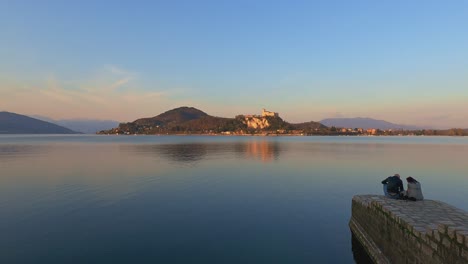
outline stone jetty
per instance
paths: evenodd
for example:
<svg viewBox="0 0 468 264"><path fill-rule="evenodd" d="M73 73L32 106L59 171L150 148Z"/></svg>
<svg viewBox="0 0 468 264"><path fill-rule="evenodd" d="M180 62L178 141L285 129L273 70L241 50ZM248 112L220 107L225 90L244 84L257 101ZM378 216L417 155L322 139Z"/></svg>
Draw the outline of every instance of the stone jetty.
<svg viewBox="0 0 468 264"><path fill-rule="evenodd" d="M462 210L442 202L433 200L415 201L395 200L379 195L355 195L352 200L352 216L350 222L351 230L375 263L413 263L430 264L435 263L468 264L468 212Z"/></svg>

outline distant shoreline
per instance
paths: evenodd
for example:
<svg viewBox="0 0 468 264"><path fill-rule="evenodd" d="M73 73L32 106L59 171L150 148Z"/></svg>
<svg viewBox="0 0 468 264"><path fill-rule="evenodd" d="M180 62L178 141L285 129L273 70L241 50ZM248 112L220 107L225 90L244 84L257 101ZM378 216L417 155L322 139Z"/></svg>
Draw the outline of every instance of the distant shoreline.
<svg viewBox="0 0 468 264"><path fill-rule="evenodd" d="M301 137L322 137L326 136L335 137L463 137L466 135L363 135L365 134L357 135L345 135L333 134L335 135L327 134L313 134L309 135L293 134L215 134L199 133L201 134L196 133L186 134L182 133L166 134L107 134L97 133L94 135L105 136L224 136L228 137L237 136L247 136L270 137L278 137L283 136L288 137L292 136ZM92 133L88 135L93 135Z"/></svg>

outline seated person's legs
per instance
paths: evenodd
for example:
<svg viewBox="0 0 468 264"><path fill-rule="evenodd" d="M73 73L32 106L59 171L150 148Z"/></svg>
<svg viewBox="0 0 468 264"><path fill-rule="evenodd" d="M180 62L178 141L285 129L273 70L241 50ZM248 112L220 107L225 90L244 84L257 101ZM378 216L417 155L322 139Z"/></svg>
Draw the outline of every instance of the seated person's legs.
<svg viewBox="0 0 468 264"><path fill-rule="evenodd" d="M388 193L387 188L387 184L383 184L383 187L384 195L388 197L389 196Z"/></svg>
<svg viewBox="0 0 468 264"><path fill-rule="evenodd" d="M389 198L395 199L399 199L400 197L400 195L399 194L389 193L387 189L387 184L383 184L383 187L384 195Z"/></svg>

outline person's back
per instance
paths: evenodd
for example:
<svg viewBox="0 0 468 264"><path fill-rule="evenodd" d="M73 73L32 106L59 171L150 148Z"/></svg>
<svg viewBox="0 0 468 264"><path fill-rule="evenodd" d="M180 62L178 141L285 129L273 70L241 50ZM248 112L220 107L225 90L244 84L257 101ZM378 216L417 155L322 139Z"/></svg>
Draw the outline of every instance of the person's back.
<svg viewBox="0 0 468 264"><path fill-rule="evenodd" d="M407 190L406 194L409 199L419 200L423 200L424 198L422 192L421 185L418 181L411 177L408 177L407 180Z"/></svg>
<svg viewBox="0 0 468 264"><path fill-rule="evenodd" d="M391 176L382 181L382 184L384 184L384 193L387 197L396 199L401 197L400 193L404 191L403 184L398 173L393 176Z"/></svg>

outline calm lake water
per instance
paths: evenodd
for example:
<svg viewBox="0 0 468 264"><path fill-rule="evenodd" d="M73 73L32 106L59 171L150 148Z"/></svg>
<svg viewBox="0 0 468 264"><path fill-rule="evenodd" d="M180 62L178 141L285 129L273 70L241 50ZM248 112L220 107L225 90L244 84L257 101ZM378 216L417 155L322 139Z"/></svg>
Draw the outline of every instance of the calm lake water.
<svg viewBox="0 0 468 264"><path fill-rule="evenodd" d="M444 137L259 137L187 136L0 136L0 263L355 263L355 257L349 225L352 195L382 192L381 180L394 173L400 173L403 177L412 176L420 181L426 198L441 200L468 211L468 138Z"/></svg>

